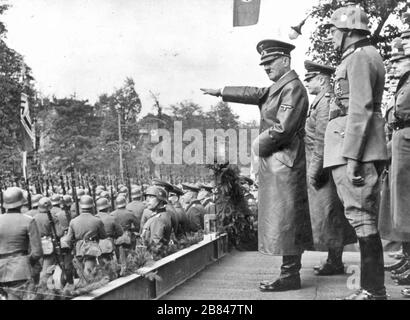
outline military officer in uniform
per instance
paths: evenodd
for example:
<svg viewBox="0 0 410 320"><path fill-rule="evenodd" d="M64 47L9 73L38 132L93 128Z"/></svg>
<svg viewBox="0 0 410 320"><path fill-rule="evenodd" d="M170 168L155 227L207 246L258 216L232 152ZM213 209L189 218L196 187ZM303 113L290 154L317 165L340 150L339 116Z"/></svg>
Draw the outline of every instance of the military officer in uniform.
<svg viewBox="0 0 410 320"><path fill-rule="evenodd" d="M160 242L165 244L169 243L172 230L171 220L169 214L166 214L167 192L163 188L156 186L151 186L145 192L147 208L153 212L153 213L144 224L143 229L141 236L145 243L149 244L154 243L158 243Z"/></svg>
<svg viewBox="0 0 410 320"><path fill-rule="evenodd" d="M27 288L27 282L34 277L38 276L34 271L33 267L36 266L43 255L40 235L35 220L29 216L22 214L20 210L24 201L22 189L15 187L11 187L4 191L3 196L4 203L3 207L8 211L4 214L0 215L0 287L7 292L9 300L17 300L22 298Z"/></svg>
<svg viewBox="0 0 410 320"><path fill-rule="evenodd" d="M170 216L172 227L174 234L178 234L179 232L178 227L179 225L178 216L172 203L168 202L167 201L166 207L166 211ZM168 182L156 179L152 179L152 185L162 187L168 194L173 190L173 186L169 183Z"/></svg>
<svg viewBox="0 0 410 320"><path fill-rule="evenodd" d="M261 116L260 134L253 143L253 152L259 157L258 232L259 251L264 254L282 256L283 261L279 278L274 281L261 281L260 290L265 291L279 291L292 290L301 288L300 272L301 266L301 257L304 250L312 248L312 233L308 208L306 177L305 147L303 138L305 122L309 104L306 90L295 71L291 69L291 52L296 47L291 44L276 40L263 40L257 44L257 50L261 57L261 64L273 84L269 87L264 88L248 87L226 87L222 90L208 89L202 89L207 95L222 96L224 101L256 105L260 108Z"/></svg>
<svg viewBox="0 0 410 320"><path fill-rule="evenodd" d="M400 269L391 272L396 274L392 276L398 284L405 285L410 285L410 227L409 208L410 202L408 199L410 183L409 161L410 157L410 152L407 152L409 146L410 130L410 57L409 53L406 55L403 47L401 56L393 55L393 61L392 66L399 81L394 98L394 104L392 112L393 120L391 126L393 130L391 144L391 153L390 182L391 189L390 196L390 204L391 224L392 232L396 239L402 242L403 253L404 257L401 262L404 262ZM410 31L402 33L406 36Z"/></svg>
<svg viewBox="0 0 410 320"><path fill-rule="evenodd" d="M330 79L335 70L334 68L309 61L305 61L305 68L307 71L305 78L306 87L309 93L316 97L310 107L307 118L305 128L306 133L305 138L309 206L312 225L314 244L316 250L328 252L328 257L325 263L315 269L315 274L324 276L340 274L344 274L344 266L342 260L343 247L348 244L355 243L357 241L354 229L351 226L344 215L344 209L342 204L338 197L335 185L329 177L329 170L323 168L324 135L328 123L329 113L329 104L333 94Z"/></svg>
<svg viewBox="0 0 410 320"><path fill-rule="evenodd" d="M360 283L361 289L346 298L348 300L363 300L386 299L387 295L384 284L384 268L383 249L377 226L377 220L379 193L379 179L384 163L387 159L387 152L384 128L384 121L381 111L381 106L385 80L385 71L383 61L379 53L368 37L370 33L368 26L369 21L365 12L359 7L351 5L337 9L332 15L330 21L326 26L330 31L334 47L342 53L342 60L335 73L335 80L334 89L335 97L330 104L330 118L325 135L324 160L324 168L331 169L339 197L344 205L346 217L355 230L359 241L361 261L361 270Z"/></svg>
<svg viewBox="0 0 410 320"><path fill-rule="evenodd" d="M174 185L172 185L173 189L169 192L168 197L168 201L174 208L177 215L178 223L177 233L175 234L177 238L184 236L189 229L189 222L186 214L184 209L181 204L180 200L180 196L184 194L183 190Z"/></svg>
<svg viewBox="0 0 410 320"><path fill-rule="evenodd" d="M206 213L205 209L198 198L197 200L198 193L200 189L196 186L192 184L187 183L183 183L182 185L185 192L181 199L182 201L182 205L185 211L188 220L189 232L196 232L204 229L204 216Z"/></svg>

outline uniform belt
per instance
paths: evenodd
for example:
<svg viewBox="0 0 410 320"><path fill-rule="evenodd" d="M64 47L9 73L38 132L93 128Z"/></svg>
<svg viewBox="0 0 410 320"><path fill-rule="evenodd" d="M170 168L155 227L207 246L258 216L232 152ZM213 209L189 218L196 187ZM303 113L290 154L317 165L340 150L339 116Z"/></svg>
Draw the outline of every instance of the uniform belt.
<svg viewBox="0 0 410 320"><path fill-rule="evenodd" d="M24 250L20 250L22 251L11 252L13 253L0 254L0 259L3 259L15 257L28 255L28 251Z"/></svg>

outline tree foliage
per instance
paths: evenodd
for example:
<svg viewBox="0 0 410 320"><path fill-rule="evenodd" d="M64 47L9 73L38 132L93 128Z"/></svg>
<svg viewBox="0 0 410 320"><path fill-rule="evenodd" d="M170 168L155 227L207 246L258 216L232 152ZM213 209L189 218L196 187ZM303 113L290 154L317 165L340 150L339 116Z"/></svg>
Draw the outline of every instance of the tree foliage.
<svg viewBox="0 0 410 320"><path fill-rule="evenodd" d="M378 47L382 55L386 59L390 57L391 50L390 45L392 40L399 35L399 29L397 25L402 13L406 11L406 0L361 0L357 1L367 13L370 21L373 41ZM320 0L318 5L314 6L311 11L311 16L315 22L316 26L315 30L310 37L310 45L307 54L315 61L335 66L340 62L340 55L334 50L331 42L327 41L329 37L329 33L327 29L323 27L324 23L329 20L333 12L341 6L341 0Z"/></svg>

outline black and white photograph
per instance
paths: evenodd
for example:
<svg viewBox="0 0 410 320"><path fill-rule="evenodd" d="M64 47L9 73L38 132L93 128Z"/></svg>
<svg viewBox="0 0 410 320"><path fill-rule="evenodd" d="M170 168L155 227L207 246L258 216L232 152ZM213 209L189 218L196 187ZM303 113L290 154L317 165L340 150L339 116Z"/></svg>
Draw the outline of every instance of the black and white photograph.
<svg viewBox="0 0 410 320"><path fill-rule="evenodd" d="M0 300L128 300L153 303L147 309L153 319L233 318L252 319L261 314L258 303L288 300L405 300L410 299L410 0L0 0Z"/></svg>

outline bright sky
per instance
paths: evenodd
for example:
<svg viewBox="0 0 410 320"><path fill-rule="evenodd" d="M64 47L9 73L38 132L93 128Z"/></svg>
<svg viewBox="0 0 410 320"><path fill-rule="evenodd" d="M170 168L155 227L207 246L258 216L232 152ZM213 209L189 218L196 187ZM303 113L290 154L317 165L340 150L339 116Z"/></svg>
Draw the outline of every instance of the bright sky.
<svg viewBox="0 0 410 320"><path fill-rule="evenodd" d="M271 83L260 66L256 45L262 39L273 38L289 41L287 35L290 26L299 23L317 0L261 0L261 11L258 25L246 27L233 27L233 0L19 0L7 1L13 5L2 18L8 29L7 44L25 56L26 61L32 69L38 88L46 96L64 97L76 93L77 97L95 102L101 93L111 93L123 84L124 79L128 76L134 79L143 104L142 115L151 111L153 103L149 90L159 94L160 103L165 106L185 100L191 100L207 108L217 103L218 99L203 95L199 88L217 88L229 85L269 86ZM293 65L301 77L304 73L303 63L308 46L309 30L312 26L307 23L303 36L293 42L297 47L293 55ZM230 104L242 121L259 120L258 107Z"/></svg>

